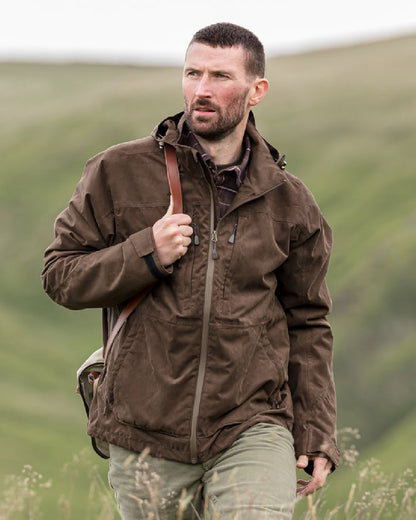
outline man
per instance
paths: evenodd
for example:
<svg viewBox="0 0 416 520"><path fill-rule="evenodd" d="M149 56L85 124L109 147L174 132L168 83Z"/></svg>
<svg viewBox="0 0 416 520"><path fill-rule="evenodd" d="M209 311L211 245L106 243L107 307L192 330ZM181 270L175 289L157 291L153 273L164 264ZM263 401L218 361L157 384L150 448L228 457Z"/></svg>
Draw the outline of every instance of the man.
<svg viewBox="0 0 416 520"><path fill-rule="evenodd" d="M326 318L331 304L324 280L329 260L331 233L311 194L298 179L286 172L283 157L257 133L251 109L263 99L269 86L264 76L264 53L262 44L250 31L232 24L216 24L197 31L187 50L183 78L185 112L164 120L149 137L116 146L90 159L68 208L56 219L56 239L45 253L44 288L55 301L70 308L105 307L107 328L111 328L125 301L155 281L159 282L131 316L113 343L90 413L88 434L110 443L110 477L123 519L147 518L150 513L163 518L193 518L200 504L216 519L287 519L292 517L296 492L296 465L312 474L311 481L299 481L298 495L308 495L321 487L339 459L335 441L335 397L332 370L332 334ZM162 149L165 142L176 146L184 203L184 213L172 215Z"/></svg>

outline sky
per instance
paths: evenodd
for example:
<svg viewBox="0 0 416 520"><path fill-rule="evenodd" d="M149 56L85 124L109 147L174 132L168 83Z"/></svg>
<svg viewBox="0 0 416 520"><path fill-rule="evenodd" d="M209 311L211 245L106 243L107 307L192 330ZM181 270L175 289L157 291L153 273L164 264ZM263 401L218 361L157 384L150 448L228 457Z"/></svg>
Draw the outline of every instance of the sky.
<svg viewBox="0 0 416 520"><path fill-rule="evenodd" d="M224 21L243 25L255 33L264 44L267 56L284 54L387 38L416 31L416 0L176 0L10 0L4 2L1 10L0 25L0 60L53 60L118 62L140 64L182 64L187 44L197 30L209 24Z"/></svg>

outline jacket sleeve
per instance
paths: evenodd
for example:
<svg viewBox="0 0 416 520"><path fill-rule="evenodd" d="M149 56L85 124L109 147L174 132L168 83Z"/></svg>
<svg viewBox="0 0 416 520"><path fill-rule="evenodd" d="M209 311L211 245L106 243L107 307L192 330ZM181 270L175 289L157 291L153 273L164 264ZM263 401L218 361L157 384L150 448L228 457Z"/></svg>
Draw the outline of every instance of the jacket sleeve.
<svg viewBox="0 0 416 520"><path fill-rule="evenodd" d="M278 284L277 295L286 313L290 342L290 353L288 374L294 409L294 421L293 434L295 442L295 451L297 456L303 454L310 455L325 454L333 463L333 468L338 464L339 454L336 444L336 400L333 376L332 361L333 342L331 329L326 316L330 312L332 304L325 281L332 243L332 232L316 205L308 207L305 221L291 245L289 256L277 272Z"/></svg>
<svg viewBox="0 0 416 520"><path fill-rule="evenodd" d="M45 264L42 273L43 287L50 297L59 304L71 309L81 309L91 307L110 307L120 304L160 278L170 273L159 262L156 251L151 227L140 230L120 242L116 234L113 203L105 166L104 154L98 154L87 163L82 177L68 206L58 217L55 223L55 239L45 252ZM152 259L152 270L148 269L150 255Z"/></svg>

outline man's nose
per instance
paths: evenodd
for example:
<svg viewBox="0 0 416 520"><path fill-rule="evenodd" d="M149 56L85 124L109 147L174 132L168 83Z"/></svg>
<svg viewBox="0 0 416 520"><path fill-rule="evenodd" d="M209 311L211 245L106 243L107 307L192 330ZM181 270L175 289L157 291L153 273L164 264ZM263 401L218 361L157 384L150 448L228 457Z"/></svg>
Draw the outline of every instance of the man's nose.
<svg viewBox="0 0 416 520"><path fill-rule="evenodd" d="M210 80L208 76L204 74L200 77L195 94L199 97L210 97L212 92L211 91L211 84Z"/></svg>

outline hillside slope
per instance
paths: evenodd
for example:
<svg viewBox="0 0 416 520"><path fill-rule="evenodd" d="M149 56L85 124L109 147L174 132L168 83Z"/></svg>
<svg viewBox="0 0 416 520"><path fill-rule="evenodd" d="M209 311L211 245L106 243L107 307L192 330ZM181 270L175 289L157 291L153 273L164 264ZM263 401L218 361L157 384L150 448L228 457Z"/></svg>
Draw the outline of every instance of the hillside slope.
<svg viewBox="0 0 416 520"><path fill-rule="evenodd" d="M270 60L267 67L272 90L255 112L260 131L288 157L288 169L308 184L334 230L335 243L329 278L334 304L332 321L336 338L335 367L338 393L340 426L358 427L362 435L361 448L369 448L389 431L396 440L409 435L409 426L403 427L401 419L413 413L416 384L416 279L413 267L416 250L416 178L414 174L416 104L415 37ZM87 444L82 406L73 392L75 371L80 361L100 342L100 319L97 311L71 312L54 305L43 293L40 282L43 250L51 242L54 217L65 207L88 158L111 144L146 135L161 119L182 109L181 70L97 65L5 64L0 64L1 120L7 123L0 125L0 215L3 228L0 238L0 319L2 335L0 353L1 473L17 472L28 463L66 487L59 469ZM398 452L395 459L398 471L407 465L407 454ZM85 477L81 476L77 496L85 496ZM73 518L83 518L81 500ZM384 452L388 447L382 443L376 446Z"/></svg>
<svg viewBox="0 0 416 520"><path fill-rule="evenodd" d="M416 218L414 162L414 148L416 140L416 100L413 93L416 86L416 76L411 66L416 54L415 37L277 60L269 70L275 83L275 118L271 117L272 107L262 107L258 119L263 121L266 116L266 132L288 154L289 168L311 187L334 231L334 248L329 278L334 304L332 320L336 339L335 367L340 408L340 425L360 427L363 446L369 444L414 407L416 338L416 279L414 265L416 250Z"/></svg>

